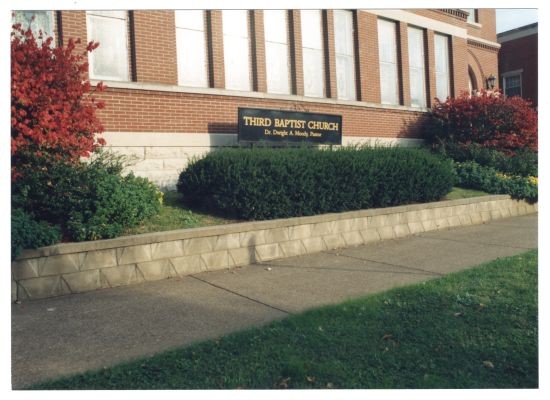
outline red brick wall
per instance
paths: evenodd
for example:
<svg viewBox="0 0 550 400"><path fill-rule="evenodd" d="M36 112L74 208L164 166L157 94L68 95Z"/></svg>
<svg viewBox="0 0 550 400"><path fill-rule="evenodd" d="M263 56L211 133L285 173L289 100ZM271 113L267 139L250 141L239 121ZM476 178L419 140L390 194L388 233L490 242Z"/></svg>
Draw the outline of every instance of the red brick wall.
<svg viewBox="0 0 550 400"><path fill-rule="evenodd" d="M360 96L358 100L375 103L380 103L380 88L379 65L379 56L377 26L377 16L373 14L365 12L357 12L357 30L356 34L359 42L359 51L355 62L359 62L360 78Z"/></svg>
<svg viewBox="0 0 550 400"><path fill-rule="evenodd" d="M468 62L476 74L476 78L478 82L478 89L486 88L486 78L490 75L499 76L498 57L498 52L497 50L474 44L468 44ZM496 88L499 88L498 80L495 84Z"/></svg>
<svg viewBox="0 0 550 400"><path fill-rule="evenodd" d="M198 94L111 88L103 96L107 102L107 108L100 113L108 131L121 131L223 133L236 132L237 106L272 108L343 114L344 119L344 135L398 137L418 137L417 124L423 113L410 111L305 102L207 94ZM129 47L129 55L135 66L132 76L138 82L177 85L177 63L174 15L173 11L153 11L135 10L129 31L133 36L133 41ZM380 103L380 85L378 51L377 16L367 12L354 12L357 101ZM453 92L457 94L468 87L468 64L473 64L481 86L485 76L498 71L496 51L479 46L473 46L464 39L453 37L450 42L452 63L451 74ZM225 88L222 22L220 9L205 12L208 49L208 75L210 88ZM254 92L266 92L266 76L263 16L259 10L250 13L252 38L251 59ZM292 89L292 94L303 95L303 63L299 10L289 10L289 43ZM326 97L337 98L334 48L334 18L331 9L323 12L325 52ZM401 105L410 105L407 33L407 24L399 21L398 30ZM61 16L64 43L68 37L82 37L86 43L86 17L84 11L62 11ZM428 106L432 103L435 90L433 31L426 29L426 70ZM429 18L466 28L466 23L463 18L441 10L418 9L409 11ZM478 16L482 26L480 37L495 41L494 24L494 10L480 10Z"/></svg>
<svg viewBox="0 0 550 400"><path fill-rule="evenodd" d="M138 82L150 82L177 85L177 67L176 44L175 19L173 11L167 11L135 10L133 14L135 46L134 50L136 67L135 72L135 77Z"/></svg>
<svg viewBox="0 0 550 400"><path fill-rule="evenodd" d="M501 74L511 71L523 69L522 78L522 97L533 100L535 107L538 103L538 34L534 34L529 36L508 41L503 43L499 55L499 70Z"/></svg>
<svg viewBox="0 0 550 400"><path fill-rule="evenodd" d="M62 26L61 29L62 33L61 42L65 46L70 38L76 39L80 38L82 42L80 46L77 48L77 52L83 52L88 41L87 38L86 15L85 11L61 11L61 22Z"/></svg>
<svg viewBox="0 0 550 400"><path fill-rule="evenodd" d="M107 102L107 108L101 111L100 116L107 131L170 132L201 133L237 133L237 107L275 108L280 109L322 113L339 114L343 115L343 134L351 136L410 137L418 137L417 123L422 114L417 112L315 103L204 94L178 93L123 89L109 89L100 96Z"/></svg>

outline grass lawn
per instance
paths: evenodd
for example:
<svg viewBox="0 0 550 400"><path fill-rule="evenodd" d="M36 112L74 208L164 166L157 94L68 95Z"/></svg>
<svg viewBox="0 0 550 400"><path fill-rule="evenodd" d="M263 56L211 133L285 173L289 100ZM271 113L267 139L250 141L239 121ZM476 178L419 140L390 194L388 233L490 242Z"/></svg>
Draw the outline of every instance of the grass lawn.
<svg viewBox="0 0 550 400"><path fill-rule="evenodd" d="M130 389L303 388L536 388L538 384L537 253L533 251L518 256L498 260L478 267L424 283L397 289L336 305L317 309L260 327L110 368L36 386L33 389Z"/></svg>
<svg viewBox="0 0 550 400"><path fill-rule="evenodd" d="M490 194L482 191L457 187L453 187L452 191L444 197L444 200L454 200L458 199L476 197L490 195Z"/></svg>
<svg viewBox="0 0 550 400"><path fill-rule="evenodd" d="M225 224L239 222L239 221L225 218L190 209L181 204L181 194L174 191L167 191L164 196L164 204L160 213L146 221L138 227L129 229L124 234L130 235L171 230L200 227ZM443 200L450 200L487 195L485 192L469 189L457 188L455 187Z"/></svg>
<svg viewBox="0 0 550 400"><path fill-rule="evenodd" d="M164 194L164 203L160 213L146 221L139 227L129 229L125 234L129 235L145 233L207 226L233 223L238 221L219 217L191 210L181 204L181 194L175 191L169 191Z"/></svg>

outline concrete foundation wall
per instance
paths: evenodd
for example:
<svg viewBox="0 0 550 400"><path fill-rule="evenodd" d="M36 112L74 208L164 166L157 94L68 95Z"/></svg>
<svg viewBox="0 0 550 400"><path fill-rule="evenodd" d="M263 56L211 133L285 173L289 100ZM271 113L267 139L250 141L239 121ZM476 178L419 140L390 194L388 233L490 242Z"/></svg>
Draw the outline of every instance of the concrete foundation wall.
<svg viewBox="0 0 550 400"><path fill-rule="evenodd" d="M482 223L492 220L536 212L539 205L510 199L506 194L474 198L314 216L233 224L138 235L98 241L62 244L24 251L12 264L12 300L29 300L63 295L188 275L204 271L212 271L327 250L360 245L381 240L398 238L423 232Z"/></svg>
<svg viewBox="0 0 550 400"><path fill-rule="evenodd" d="M208 152L219 148L237 146L238 142L237 134L215 134L140 132L106 132L101 135L106 141L108 150L127 156L134 161L128 169L138 176L146 177L162 189L174 190L177 182L179 175L191 159L204 156ZM403 138L362 137L343 137L342 144L347 145L365 144L372 145L386 145L417 146L424 142L420 139Z"/></svg>

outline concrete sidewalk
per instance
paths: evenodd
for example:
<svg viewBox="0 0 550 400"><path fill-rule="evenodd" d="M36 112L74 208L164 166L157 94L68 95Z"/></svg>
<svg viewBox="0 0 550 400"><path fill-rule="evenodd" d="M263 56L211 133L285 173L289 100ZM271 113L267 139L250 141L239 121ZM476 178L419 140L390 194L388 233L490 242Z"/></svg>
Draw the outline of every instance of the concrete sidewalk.
<svg viewBox="0 0 550 400"><path fill-rule="evenodd" d="M260 325L320 305L334 303L399 286L431 279L501 257L511 256L537 247L537 213L525 216L498 220L485 224L443 231L425 233L402 239L384 241L369 245L291 258L229 270L202 273L179 279L173 279L17 304L12 306L12 382L14 389L44 380L103 367L233 332L247 327Z"/></svg>

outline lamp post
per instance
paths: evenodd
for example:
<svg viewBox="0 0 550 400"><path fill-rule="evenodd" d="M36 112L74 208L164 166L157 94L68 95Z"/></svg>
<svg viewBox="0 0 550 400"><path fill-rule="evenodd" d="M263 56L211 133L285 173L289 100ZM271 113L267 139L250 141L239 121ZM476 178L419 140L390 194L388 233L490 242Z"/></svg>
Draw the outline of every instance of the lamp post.
<svg viewBox="0 0 550 400"><path fill-rule="evenodd" d="M487 89L491 90L494 89L495 85L496 79L495 75L491 74L486 78L486 83Z"/></svg>

